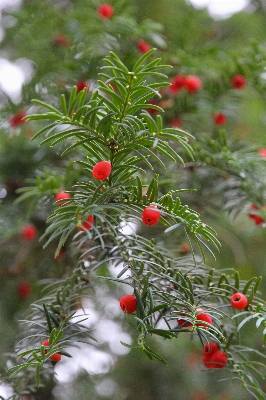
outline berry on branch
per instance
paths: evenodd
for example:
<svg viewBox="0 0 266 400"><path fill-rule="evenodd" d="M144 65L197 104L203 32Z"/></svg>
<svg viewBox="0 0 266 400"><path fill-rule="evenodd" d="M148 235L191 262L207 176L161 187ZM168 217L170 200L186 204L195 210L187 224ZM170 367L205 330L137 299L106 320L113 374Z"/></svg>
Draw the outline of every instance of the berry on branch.
<svg viewBox="0 0 266 400"><path fill-rule="evenodd" d="M206 324L212 324L212 317L206 313L205 312L205 311L201 309L198 309L196 310L198 313L196 317L196 325L199 327L206 329L207 329L210 327Z"/></svg>
<svg viewBox="0 0 266 400"><path fill-rule="evenodd" d="M60 206L66 203L68 199L69 199L71 198L70 194L64 191L61 191L57 193L55 197L55 201L56 201L58 206Z"/></svg>
<svg viewBox="0 0 266 400"><path fill-rule="evenodd" d="M157 208L157 207L152 205L145 208L142 214L142 221L143 221L145 225L151 226L157 224L160 218L160 212Z"/></svg>
<svg viewBox="0 0 266 400"><path fill-rule="evenodd" d="M102 162L98 162L94 167L93 166L92 173L95 179L100 180L104 180L108 178L111 173L112 169L110 162L106 161L100 161Z"/></svg>
<svg viewBox="0 0 266 400"><path fill-rule="evenodd" d="M34 240L37 235L37 230L34 225L30 224L28 224L23 226L21 232L21 236L26 240L31 241L29 240Z"/></svg>
<svg viewBox="0 0 266 400"><path fill-rule="evenodd" d="M230 300L230 302L233 308L240 310L246 308L248 304L248 300L246 296L243 294L238 292L233 294Z"/></svg>
<svg viewBox="0 0 266 400"><path fill-rule="evenodd" d="M236 75L231 78L231 86L235 89L240 89L244 88L246 84L246 80L244 76L242 75Z"/></svg>
<svg viewBox="0 0 266 400"><path fill-rule="evenodd" d="M122 311L127 313L130 314L136 311L137 305L137 300L135 296L133 295L124 295L120 300L120 307L122 310Z"/></svg>
<svg viewBox="0 0 266 400"><path fill-rule="evenodd" d="M192 75L190 75L185 78L184 85L185 89L190 93L194 94L198 92L202 87L202 83L200 79L196 76Z"/></svg>
<svg viewBox="0 0 266 400"><path fill-rule="evenodd" d="M150 50L150 45L146 42L142 40L139 40L137 43L138 50L142 53L144 54L148 51Z"/></svg>
<svg viewBox="0 0 266 400"><path fill-rule="evenodd" d="M114 13L114 11L113 7L109 4L105 3L105 4L100 5L97 10L99 16L103 19L111 19Z"/></svg>
<svg viewBox="0 0 266 400"><path fill-rule="evenodd" d="M78 230L83 231L92 229L94 222L94 217L93 215L89 215L86 220L82 223L80 224L82 225L77 225ZM80 214L78 218L81 219L82 217Z"/></svg>

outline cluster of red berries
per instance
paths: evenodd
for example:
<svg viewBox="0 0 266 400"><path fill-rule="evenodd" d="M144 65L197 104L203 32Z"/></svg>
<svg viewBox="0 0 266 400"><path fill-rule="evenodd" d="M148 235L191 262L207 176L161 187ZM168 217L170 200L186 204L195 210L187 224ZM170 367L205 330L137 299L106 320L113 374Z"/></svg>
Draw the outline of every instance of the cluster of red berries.
<svg viewBox="0 0 266 400"><path fill-rule="evenodd" d="M202 87L202 83L199 77L192 75L184 76L186 75L177 74L179 75L174 76L171 81L171 84L168 89L174 95L178 94L178 92L182 89L184 89L193 94L197 93Z"/></svg>
<svg viewBox="0 0 266 400"><path fill-rule="evenodd" d="M104 180L108 178L111 173L112 169L110 162L106 161L102 161L95 164L95 165L92 170L93 177L98 180Z"/></svg>
<svg viewBox="0 0 266 400"><path fill-rule="evenodd" d="M114 11L113 7L109 4L107 3L103 3L105 4L100 5L97 10L99 17L103 19L111 19L113 17Z"/></svg>
<svg viewBox="0 0 266 400"><path fill-rule="evenodd" d="M209 342L204 345L203 350L203 354L202 361L204 364L206 368L224 368L227 363L228 359L227 355L225 352L221 351L217 343L213 342Z"/></svg>
<svg viewBox="0 0 266 400"><path fill-rule="evenodd" d="M55 353L49 357L50 360L54 362L58 362L61 361L62 355L58 353ZM49 345L49 340L47 339L43 341L42 345L46 347L49 347L50 343ZM47 354L47 352L49 351L45 350L45 354Z"/></svg>
<svg viewBox="0 0 266 400"><path fill-rule="evenodd" d="M31 224L27 224L23 226L21 230L21 236L26 240L30 241L35 239L37 235L37 230L34 225Z"/></svg>
<svg viewBox="0 0 266 400"><path fill-rule="evenodd" d="M196 309L197 314L196 317L195 325L198 327L205 328L203 329L207 329L210 327L208 326L212 324L212 317L208 314L202 309ZM177 320L178 326L182 328L190 328L194 325L192 323L183 318L187 314L183 314L181 313Z"/></svg>
<svg viewBox="0 0 266 400"><path fill-rule="evenodd" d="M137 301L136 296L132 295L124 295L120 300L120 308L121 308L123 312L130 314L136 311L137 307Z"/></svg>
<svg viewBox="0 0 266 400"><path fill-rule="evenodd" d="M9 119L10 126L14 128L19 126L27 122L25 120L24 118L26 117L26 112L24 110L20 110Z"/></svg>

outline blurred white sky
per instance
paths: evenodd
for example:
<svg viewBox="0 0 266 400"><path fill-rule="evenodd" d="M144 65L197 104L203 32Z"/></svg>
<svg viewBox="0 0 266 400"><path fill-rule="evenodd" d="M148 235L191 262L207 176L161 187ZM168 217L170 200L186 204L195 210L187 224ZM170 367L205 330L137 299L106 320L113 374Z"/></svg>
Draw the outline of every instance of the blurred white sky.
<svg viewBox="0 0 266 400"><path fill-rule="evenodd" d="M249 4L249 0L190 0L188 1L196 7L201 8L207 7L210 14L215 18L226 18L241 10Z"/></svg>

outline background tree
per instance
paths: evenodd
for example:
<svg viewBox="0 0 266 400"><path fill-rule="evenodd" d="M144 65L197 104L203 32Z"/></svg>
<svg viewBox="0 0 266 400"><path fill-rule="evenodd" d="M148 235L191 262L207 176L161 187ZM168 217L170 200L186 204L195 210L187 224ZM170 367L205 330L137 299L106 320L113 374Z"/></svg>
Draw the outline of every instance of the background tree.
<svg viewBox="0 0 266 400"><path fill-rule="evenodd" d="M36 304L27 319L43 324L43 331L31 323L34 345L40 345L48 331L72 311L80 307L80 297L85 308L93 311L99 327L102 320L109 328L101 343L102 348L113 355L107 359L106 370L111 370L109 378L92 375L89 381L81 375L75 383L75 398L81 398L89 391L97 398L135 398L134 382L139 382L143 398L177 398L174 386L178 376L178 393L187 395L187 379L194 380L189 394L190 398L220 398L216 386L202 384L201 346L197 340L190 341L191 333L178 333L178 329L192 329L178 324L176 316L169 320L174 333L159 332L162 336L179 338L168 344L151 338L146 347L148 355L166 358L171 367L157 367L157 363L147 363L142 354L134 350L112 370L111 365L118 356L110 350L110 325L115 331L124 318L118 306L122 286L107 280L93 285L87 275L88 267L97 266L97 274L113 278L114 270L107 267L108 261L98 248L88 254L92 242L81 232L73 244L70 236L54 260L57 242L53 241L43 250L37 239L45 230L47 217L55 210L54 220L68 234L69 225L74 232L81 211L97 215L95 228L105 222L111 229L115 220L128 209L140 217L143 208L151 203L157 203L162 214L167 216L166 225L182 222L191 230L193 221L202 226L194 209L201 213L201 219L215 228L223 244L218 263L207 256L206 265L219 266L224 270L214 275L214 284L222 290L217 294L223 304L237 288L244 290L245 285L228 267L241 268L241 278L249 279L259 274L263 251L258 252L258 244L264 242L263 222L264 188L264 154L256 151L263 146L264 81L263 76L265 57L263 45L259 42L263 25L248 38L237 15L229 21L213 22L204 11L195 10L183 2L155 1L143 4L112 1L113 15L99 14L99 2L56 2L53 6L48 2L25 1L22 8L15 13L17 21L14 27L8 27L1 54L7 54L10 60L20 60L20 65L34 65L34 72L28 85L24 85L22 102L13 104L3 91L1 150L2 212L2 333L4 351L11 352L18 330L17 320L21 318L32 300ZM117 128L115 116L119 111L121 120L142 110L145 101L151 104L131 131L132 119L124 121L123 134L134 136L140 131L156 132L160 121L156 114L158 105L164 109L163 124L168 135L173 135L172 126L184 129L196 136L196 141L189 140L195 152L194 161L189 155L184 133L176 131L177 145L183 144L185 149L170 142L170 148L163 142L160 147L149 139L142 138L144 148L152 158L158 155L149 151L152 146L163 152L163 161L168 164L166 171L157 158L154 162L155 171L159 176L159 198L156 192L156 182L140 150L137 154L143 172L139 184L135 180L135 160L128 158L128 168L118 170L122 160L117 159L117 184L93 186L88 178L95 161L116 152L116 143L109 141L109 153L93 146L78 152L75 141L69 144L68 139L73 133L58 132L58 138L67 139L66 147L38 147L38 140L30 142L30 137L45 125L40 121L54 116L36 117L36 122L25 122L22 116L44 111L29 103L35 97L61 111L48 110L54 113L55 125L69 123L81 130L76 137L81 145L86 142L87 124L106 136ZM101 76L104 96L91 94L98 88L97 76L104 57L113 49L123 61L111 56L107 62L125 66L131 71L141 53L145 53L152 46L159 48L152 57L160 56L165 64L172 64L172 69L163 69L172 84L169 88L163 85L160 98L155 92L161 85L152 75L142 86L143 98L136 98L136 109L121 109L117 93L125 100L126 84L123 90L123 76L117 76L111 67L111 86L104 86L110 75ZM165 237L162 221L152 229L148 227L139 232L147 238L156 237L158 243L165 243L174 256L173 261L162 251L151 250L149 241L136 239L136 250L155 256L163 271L166 256L170 270L182 267L181 282L170 290L194 295L211 269L199 265L198 275L184 277L193 267L193 256L198 263L200 253L195 244L190 245L177 228ZM76 343L75 338L84 340L84 329L64 318L63 331L66 327L67 339L57 338L63 347L71 342ZM30 370L13 380L16 393L32 391L35 385L35 368L31 377ZM52 368L47 361L42 379L45 386L34 394L35 399L52 397ZM228 378L227 371L236 368L234 362L237 349L221 339L223 348L233 360L221 373ZM150 302L144 289L148 282L135 275L134 287L141 292L143 305L149 308ZM60 207L54 204L55 195L62 191L69 190L73 200ZM171 205L169 188L189 190L177 193L186 209ZM253 347L254 341L261 345L261 337L247 335L243 327L242 344ZM252 304L257 307L257 325L264 325L264 312L259 299L255 297ZM205 336L205 330L195 324L196 313L193 307L183 317ZM60 387L54 393L55 399L73 397L73 389ZM82 108L82 101L104 108L99 115ZM121 261L131 239L125 236L125 250L112 254L117 263ZM246 289L250 302L259 280L254 279ZM111 214L104 218L101 207L116 198L117 204L109 206ZM126 366L135 364L136 378L129 381ZM245 79L243 87L232 86L232 78L238 75ZM207 331L219 339L221 327L219 323ZM176 163L174 148L185 161L185 167ZM232 398L240 393L241 385L232 386ZM42 300L41 289L47 283L52 284ZM184 314L194 301L184 303L182 298L182 309ZM248 14L249 24L258 21L255 13ZM5 17L7 27L14 21L7 12ZM185 361L188 373L180 374L180 367ZM72 151L62 157L60 153L70 145ZM94 152L91 161L86 159L88 149ZM172 375L173 380L170 391L165 386ZM160 347L159 356L147 349ZM49 357L37 351L32 357ZM77 85L77 99L72 89L73 83ZM243 316L254 317L250 308ZM159 289L153 286L156 302ZM253 320L246 330L255 329ZM132 327L122 326L132 335ZM148 389L144 375L150 376ZM61 92L64 96L60 107L59 100ZM77 181L82 183L73 193ZM78 263L80 251L85 254ZM232 28L237 35L228 35ZM72 348L68 350L73 356L76 351ZM257 392L258 398L264 398L262 393ZM14 203L18 193L23 195ZM156 273L148 261L152 274ZM164 300L169 304L169 293ZM146 19L152 16L156 23ZM59 351L55 345L51 352ZM2 359L4 371L6 359ZM173 284L170 273L169 285ZM119 273L119 264L114 276ZM183 214L187 210L187 221ZM165 25L163 36L161 26Z"/></svg>

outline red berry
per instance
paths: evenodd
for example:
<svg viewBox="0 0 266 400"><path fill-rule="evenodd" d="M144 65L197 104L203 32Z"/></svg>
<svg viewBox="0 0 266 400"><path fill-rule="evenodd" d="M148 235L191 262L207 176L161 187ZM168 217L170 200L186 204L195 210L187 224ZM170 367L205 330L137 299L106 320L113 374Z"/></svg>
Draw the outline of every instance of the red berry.
<svg viewBox="0 0 266 400"><path fill-rule="evenodd" d="M202 357L202 360L206 368L224 368L227 362L228 358L226 353L218 350L219 351L214 352L210 358L205 356Z"/></svg>
<svg viewBox="0 0 266 400"><path fill-rule="evenodd" d="M196 317L196 325L205 329L207 329L210 327L205 323L212 324L212 317L206 313L205 312L204 310L200 309L196 310L198 313ZM199 323L198 321L202 321L204 323Z"/></svg>
<svg viewBox="0 0 266 400"><path fill-rule="evenodd" d="M206 342L203 348L202 354L203 352L203 356L207 357L211 357L215 352L219 350L219 347L217 343L213 342Z"/></svg>
<svg viewBox="0 0 266 400"><path fill-rule="evenodd" d="M70 41L64 34L60 33L59 33L54 37L53 42L53 44L60 47L66 47L70 46L71 42Z"/></svg>
<svg viewBox="0 0 266 400"><path fill-rule="evenodd" d="M24 299L28 298L32 291L32 287L30 283L25 281L26 282L21 282L18 284L17 291L20 298L24 300Z"/></svg>
<svg viewBox="0 0 266 400"><path fill-rule="evenodd" d="M114 11L113 7L109 4L105 3L105 4L100 5L97 10L99 16L104 19L111 19L114 13Z"/></svg>
<svg viewBox="0 0 266 400"><path fill-rule="evenodd" d="M266 158L266 148L262 148L258 150L258 155L259 153L262 157Z"/></svg>
<svg viewBox="0 0 266 400"><path fill-rule="evenodd" d="M246 84L246 80L244 76L242 75L236 75L231 78L231 86L235 89L240 89L244 88Z"/></svg>
<svg viewBox="0 0 266 400"><path fill-rule="evenodd" d="M100 180L104 180L109 177L110 173L111 175L112 168L111 164L107 161L100 161L102 162L98 162L94 167L93 166L92 173L95 179Z"/></svg>
<svg viewBox="0 0 266 400"><path fill-rule="evenodd" d="M26 120L25 122L24 117L26 117L26 114L24 110L21 110L19 111L9 119L9 124L10 122L11 127L16 127L22 124L26 123Z"/></svg>
<svg viewBox="0 0 266 400"><path fill-rule="evenodd" d="M48 358L52 361L57 362L61 361L62 357L62 355L58 353L55 353Z"/></svg>
<svg viewBox="0 0 266 400"><path fill-rule="evenodd" d="M185 78L184 86L187 91L191 93L197 93L202 87L202 83L200 79L196 76L192 75L190 75Z"/></svg>
<svg viewBox="0 0 266 400"><path fill-rule="evenodd" d="M55 197L55 201L58 202L57 205L60 206L66 203L69 198L70 200L70 194L64 191L61 191L57 193Z"/></svg>
<svg viewBox="0 0 266 400"><path fill-rule="evenodd" d="M92 229L94 221L94 217L93 215L89 215L85 221L80 225L77 226L78 230L83 231ZM83 216L79 215L79 219L83 218L81 217Z"/></svg>
<svg viewBox="0 0 266 400"><path fill-rule="evenodd" d="M49 340L47 339L43 341L42 344L43 346L48 347L49 347ZM48 350L45 349L45 354L47 354Z"/></svg>
<svg viewBox="0 0 266 400"><path fill-rule="evenodd" d="M230 300L230 302L233 308L240 310L246 308L248 304L248 300L246 296L243 294L238 292L233 294Z"/></svg>
<svg viewBox="0 0 266 400"><path fill-rule="evenodd" d="M142 221L143 221L145 225L151 226L154 225L159 221L160 217L160 212L157 208L157 207L152 205L145 208L142 214Z"/></svg>
<svg viewBox="0 0 266 400"><path fill-rule="evenodd" d="M26 240L34 240L37 234L37 230L34 225L28 224L26 226L25 224L21 231L21 233L22 237Z"/></svg>
<svg viewBox="0 0 266 400"><path fill-rule="evenodd" d="M249 218L253 220L256 225L260 225L260 224L264 223L264 219L258 215L257 214L253 214L251 211L248 215ZM250 207L250 209L256 211L260 209L254 204L253 203Z"/></svg>
<svg viewBox="0 0 266 400"><path fill-rule="evenodd" d="M120 307L122 310L122 311L127 313L130 314L136 311L137 305L137 300L135 296L133 295L124 295L120 300Z"/></svg>
<svg viewBox="0 0 266 400"><path fill-rule="evenodd" d="M150 50L150 45L146 42L142 40L140 40L137 42L137 46L140 52L144 54L148 51Z"/></svg>
<svg viewBox="0 0 266 400"><path fill-rule="evenodd" d="M178 128L182 126L182 120L179 118L175 118L171 120L170 123L171 127Z"/></svg>
<svg viewBox="0 0 266 400"><path fill-rule="evenodd" d="M225 124L227 120L227 116L226 115L222 113L217 113L219 114L213 114L213 120L216 125L221 125Z"/></svg>
<svg viewBox="0 0 266 400"><path fill-rule="evenodd" d="M178 326L181 328L189 328L193 326L193 324L185 319L181 318L178 318L177 321ZM180 317L185 317L183 316L189 317L185 314L180 314Z"/></svg>
<svg viewBox="0 0 266 400"><path fill-rule="evenodd" d="M174 76L171 81L171 85L168 88L173 95L174 93L174 95L178 93L180 89L181 89L185 86L186 78L184 75L179 74L175 76Z"/></svg>
<svg viewBox="0 0 266 400"><path fill-rule="evenodd" d="M76 82L77 92L78 93L84 89L87 89L88 92L89 88L89 83L85 81L80 80Z"/></svg>
<svg viewBox="0 0 266 400"><path fill-rule="evenodd" d="M159 113L159 110L152 108L146 108L146 110L150 113L148 114L155 115ZM160 106L160 103L159 102L155 100L151 100L150 102L149 100L149 104L156 105L156 106Z"/></svg>

